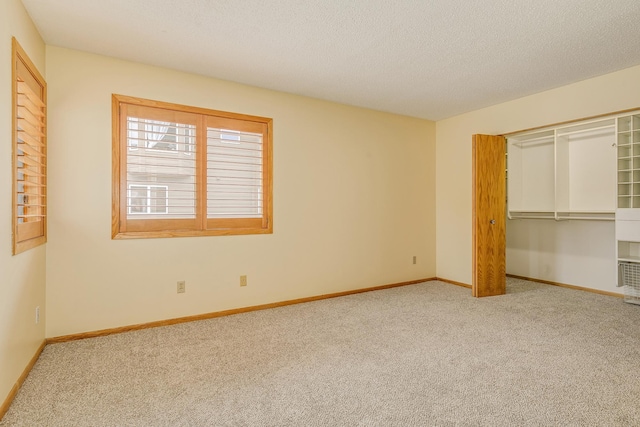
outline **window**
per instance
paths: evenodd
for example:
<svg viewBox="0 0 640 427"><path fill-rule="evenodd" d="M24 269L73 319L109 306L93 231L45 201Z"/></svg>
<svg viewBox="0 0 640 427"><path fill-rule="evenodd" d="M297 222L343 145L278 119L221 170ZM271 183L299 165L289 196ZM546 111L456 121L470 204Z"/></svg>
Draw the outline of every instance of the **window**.
<svg viewBox="0 0 640 427"><path fill-rule="evenodd" d="M128 210L129 214L168 214L168 186L148 185L134 185L130 184L128 192Z"/></svg>
<svg viewBox="0 0 640 427"><path fill-rule="evenodd" d="M113 100L113 219L112 238L129 238L272 233L272 119L243 115L114 95Z"/></svg>
<svg viewBox="0 0 640 427"><path fill-rule="evenodd" d="M46 83L17 41L12 38L12 76L13 112L12 119L13 153L13 253L18 254L46 242Z"/></svg>

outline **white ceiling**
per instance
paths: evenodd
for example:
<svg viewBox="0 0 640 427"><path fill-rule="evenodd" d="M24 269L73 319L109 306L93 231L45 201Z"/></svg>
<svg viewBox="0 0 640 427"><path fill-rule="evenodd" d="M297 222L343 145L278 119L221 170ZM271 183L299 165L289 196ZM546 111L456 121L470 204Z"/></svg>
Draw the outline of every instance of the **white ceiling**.
<svg viewBox="0 0 640 427"><path fill-rule="evenodd" d="M47 44L71 48L302 95L385 111L436 120L640 64L640 0L225 0L22 0Z"/></svg>

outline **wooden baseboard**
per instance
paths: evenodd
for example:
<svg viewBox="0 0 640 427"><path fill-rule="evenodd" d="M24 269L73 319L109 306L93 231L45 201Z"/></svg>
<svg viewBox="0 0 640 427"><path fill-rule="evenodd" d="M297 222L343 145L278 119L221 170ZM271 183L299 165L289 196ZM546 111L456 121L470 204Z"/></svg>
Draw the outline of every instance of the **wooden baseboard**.
<svg viewBox="0 0 640 427"><path fill-rule="evenodd" d="M508 277L525 280L566 288L583 291L594 293L602 295L624 298L624 294L615 292L605 291L589 288L573 285L556 282L545 280L533 278L510 274L507 274L507 278Z"/></svg>
<svg viewBox="0 0 640 427"><path fill-rule="evenodd" d="M0 421L4 417L15 397L18 391L26 379L31 370L37 361L44 348L46 344L45 339L43 341L26 367L10 391L8 395L0 407Z"/></svg>
<svg viewBox="0 0 640 427"><path fill-rule="evenodd" d="M314 296L278 302L246 307L177 318L132 325L89 332L54 337L46 339L46 343L50 344L103 336L131 331L177 324L226 316L254 311L280 307L338 297L379 290L421 283L436 280L434 277L378 286L333 293Z"/></svg>
<svg viewBox="0 0 640 427"><path fill-rule="evenodd" d="M455 281L438 277L436 277L435 280L440 281L458 286L470 289L473 287L471 285L460 282Z"/></svg>

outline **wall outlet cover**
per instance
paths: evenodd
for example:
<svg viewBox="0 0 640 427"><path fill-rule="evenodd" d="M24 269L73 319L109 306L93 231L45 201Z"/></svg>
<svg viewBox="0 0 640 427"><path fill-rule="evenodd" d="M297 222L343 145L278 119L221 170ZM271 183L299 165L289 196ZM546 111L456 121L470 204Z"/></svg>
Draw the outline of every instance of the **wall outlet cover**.
<svg viewBox="0 0 640 427"><path fill-rule="evenodd" d="M177 284L177 293L185 293L186 291L186 282L184 281L178 281Z"/></svg>

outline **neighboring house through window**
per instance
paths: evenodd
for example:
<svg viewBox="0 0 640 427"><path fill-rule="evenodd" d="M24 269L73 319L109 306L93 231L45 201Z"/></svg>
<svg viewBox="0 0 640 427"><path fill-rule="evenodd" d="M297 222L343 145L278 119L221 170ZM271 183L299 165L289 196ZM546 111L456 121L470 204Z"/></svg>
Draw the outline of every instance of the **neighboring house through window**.
<svg viewBox="0 0 640 427"><path fill-rule="evenodd" d="M127 202L129 214L168 214L168 186L148 185L137 185L129 184L128 195L129 200Z"/></svg>

